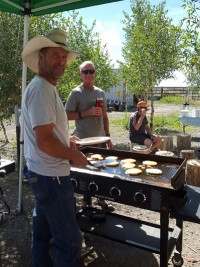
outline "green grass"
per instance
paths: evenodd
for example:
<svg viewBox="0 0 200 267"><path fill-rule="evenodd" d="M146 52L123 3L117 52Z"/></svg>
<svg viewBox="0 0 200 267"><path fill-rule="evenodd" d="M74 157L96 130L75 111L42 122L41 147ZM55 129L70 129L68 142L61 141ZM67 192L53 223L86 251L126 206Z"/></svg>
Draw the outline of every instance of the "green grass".
<svg viewBox="0 0 200 267"><path fill-rule="evenodd" d="M185 102L186 101L185 96L166 96L162 97L159 101L156 102L159 104L170 104L179 105L183 105ZM197 109L200 105L200 100L191 99L191 97L188 102L189 102L189 106L194 108L197 107Z"/></svg>
<svg viewBox="0 0 200 267"><path fill-rule="evenodd" d="M122 119L115 120L111 120L109 121L109 125L112 127L120 126L124 129L128 130L129 124L130 115L127 111L126 113L125 111L124 116Z"/></svg>
<svg viewBox="0 0 200 267"><path fill-rule="evenodd" d="M175 114L170 114L169 116L165 116L155 115L154 113L154 119L153 121L154 125L153 129L155 134L159 134L164 135L171 132L182 131L183 131L183 126L180 122L179 120L179 116ZM110 119L109 122L110 127L115 128L116 128L116 130L120 132L120 128L124 130L128 130L129 126L130 113L126 112L125 111L123 118L121 119ZM179 105L183 105L185 101L185 97L179 96L164 96L156 103L161 104L168 104ZM200 101L194 100L190 100L189 104L192 108L196 107L200 107ZM69 121L71 122L69 124L70 132L73 132L74 128L74 122ZM187 126L187 130L193 130L194 128L195 127ZM150 121L150 117L148 115L148 121Z"/></svg>
<svg viewBox="0 0 200 267"><path fill-rule="evenodd" d="M160 104L176 104L181 105L179 104L183 105L185 101L185 97L179 96L165 96L161 98L158 102Z"/></svg>
<svg viewBox="0 0 200 267"><path fill-rule="evenodd" d="M155 116L154 119L153 124L154 122L154 132L157 134L165 134L166 132L173 131L178 131L182 130L182 125L179 120L179 117L177 115L171 114L169 115L171 116ZM150 121L149 117L148 120Z"/></svg>
<svg viewBox="0 0 200 267"><path fill-rule="evenodd" d="M179 116L174 114L170 114L170 116L158 116L160 115L154 116L154 122L153 120L154 125L153 129L155 134L159 134L163 135L168 133L171 132L181 131L183 130L183 126L180 122L179 120ZM126 112L124 116L122 119L114 120L110 120L110 126L113 127L119 127L119 126L126 130L128 130L129 124L130 115L127 113ZM191 130L195 127L189 127L188 125L187 130ZM147 115L148 121L150 121L150 117L148 116Z"/></svg>

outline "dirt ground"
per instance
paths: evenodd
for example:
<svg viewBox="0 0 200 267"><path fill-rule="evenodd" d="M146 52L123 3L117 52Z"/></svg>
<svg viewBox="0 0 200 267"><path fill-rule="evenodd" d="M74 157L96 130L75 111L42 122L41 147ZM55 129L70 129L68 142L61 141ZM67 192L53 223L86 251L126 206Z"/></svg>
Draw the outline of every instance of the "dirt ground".
<svg viewBox="0 0 200 267"><path fill-rule="evenodd" d="M22 185L23 201L23 211L19 214L17 210L18 206L18 173L17 171L4 177L0 177L0 185L3 189L5 194L4 198L8 203L11 209L11 214L6 216L0 223L0 267L31 267L31 235L32 213L34 205L34 200L29 186L24 180ZM155 267L159 266L160 256L156 254L123 244L98 236L87 234L83 242L82 256L81 260L80 267L123 267ZM183 237L182 256L184 260L183 267L200 267L200 225L188 222L184 222L183 231ZM154 223L159 224L160 217L160 213L114 203L115 213ZM2 134L0 131L0 150L2 158L16 159L15 126L8 126L10 143L5 145L2 141ZM116 127L110 130L115 149L125 150L129 150L128 132ZM124 116L122 112L113 112L108 114L110 120ZM181 107L170 108L167 106L162 106L161 112L172 110L176 113ZM82 196L76 194L77 204L77 208L81 207ZM199 137L199 130L197 128L191 132L193 137ZM196 142L192 142L192 148L199 149L200 143ZM170 226L175 226L175 220L170 218ZM170 258L168 266L172 267L173 265ZM159 107L155 107L157 112ZM0 199L0 205L3 203ZM53 244L51 248L53 249Z"/></svg>

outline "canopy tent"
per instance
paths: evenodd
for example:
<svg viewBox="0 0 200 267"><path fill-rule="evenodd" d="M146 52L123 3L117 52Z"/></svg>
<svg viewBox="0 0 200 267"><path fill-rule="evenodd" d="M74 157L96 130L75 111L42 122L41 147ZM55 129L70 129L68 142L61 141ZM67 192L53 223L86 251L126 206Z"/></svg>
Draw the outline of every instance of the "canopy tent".
<svg viewBox="0 0 200 267"><path fill-rule="evenodd" d="M121 1L123 0L0 0L0 11L12 13L17 15L24 16L24 47L28 40L28 20L29 16L38 16L53 13L61 12L78 9L87 7L91 6L100 5L108 3ZM22 159L23 151L23 117L21 120L21 125L20 148L19 181L18 208L18 212L22 212L22 171L23 173L22 167L23 157ZM23 62L22 75L22 95L26 86L27 67Z"/></svg>
<svg viewBox="0 0 200 267"><path fill-rule="evenodd" d="M91 6L99 5L112 2L123 1L121 0L1 0L0 5L0 10L2 11L24 16L25 15L31 15L38 16L53 13L62 12L77 9L83 8Z"/></svg>

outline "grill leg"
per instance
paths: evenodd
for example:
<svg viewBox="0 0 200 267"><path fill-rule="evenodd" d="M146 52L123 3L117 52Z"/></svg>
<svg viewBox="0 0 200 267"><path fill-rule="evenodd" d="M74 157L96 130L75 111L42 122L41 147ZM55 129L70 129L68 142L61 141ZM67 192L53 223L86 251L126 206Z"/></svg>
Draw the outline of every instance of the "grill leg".
<svg viewBox="0 0 200 267"><path fill-rule="evenodd" d="M160 218L160 267L167 267L168 265L168 236L169 218L169 209L167 206L163 206L161 207Z"/></svg>
<svg viewBox="0 0 200 267"><path fill-rule="evenodd" d="M174 267L178 266L176 267L181 267L183 265L184 261L181 255L182 251L183 235L183 220L176 219L176 226L180 228L181 230L181 232L176 244L176 249L172 258L172 262L174 266Z"/></svg>
<svg viewBox="0 0 200 267"><path fill-rule="evenodd" d="M183 221L182 220L178 220L177 218L176 223L176 225L181 229L181 233L177 243L176 246L177 251L181 254L182 250L182 246L183 236Z"/></svg>
<svg viewBox="0 0 200 267"><path fill-rule="evenodd" d="M90 195L86 194L84 194L83 197L83 206L91 206L92 203L92 199Z"/></svg>

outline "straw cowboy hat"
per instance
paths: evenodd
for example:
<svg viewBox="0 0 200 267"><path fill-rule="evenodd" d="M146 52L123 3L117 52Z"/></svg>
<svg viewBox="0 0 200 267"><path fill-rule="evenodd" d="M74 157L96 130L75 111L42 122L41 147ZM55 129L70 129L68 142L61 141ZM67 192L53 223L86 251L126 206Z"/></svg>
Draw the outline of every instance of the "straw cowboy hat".
<svg viewBox="0 0 200 267"><path fill-rule="evenodd" d="M71 51L68 46L66 37L65 32L59 29L52 29L46 36L42 36L40 35L33 38L28 42L22 53L22 58L24 62L33 72L37 73L38 71L38 54L41 49L47 47L60 47L64 49L69 52L67 60L68 64L74 59L78 56L78 53Z"/></svg>

